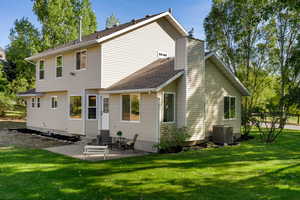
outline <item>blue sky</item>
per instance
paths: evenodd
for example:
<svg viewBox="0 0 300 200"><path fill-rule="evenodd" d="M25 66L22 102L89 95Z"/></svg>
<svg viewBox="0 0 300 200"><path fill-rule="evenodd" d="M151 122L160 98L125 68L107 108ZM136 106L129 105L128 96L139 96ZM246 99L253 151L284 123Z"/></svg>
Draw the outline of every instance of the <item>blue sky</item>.
<svg viewBox="0 0 300 200"><path fill-rule="evenodd" d="M203 21L210 11L211 4L211 0L91 0L93 8L97 16L98 30L103 29L105 23L106 17L113 13L120 19L121 23L127 22L134 18L140 18L148 14L153 14L168 10L168 8L173 8L173 14L178 21L188 30L194 27L195 31L195 36L201 39L205 39L203 27ZM3 0L0 9L0 46L4 47L9 44L8 34L13 25L15 19L22 18L23 16L28 17L31 22L37 27L41 27L32 11L32 0Z"/></svg>

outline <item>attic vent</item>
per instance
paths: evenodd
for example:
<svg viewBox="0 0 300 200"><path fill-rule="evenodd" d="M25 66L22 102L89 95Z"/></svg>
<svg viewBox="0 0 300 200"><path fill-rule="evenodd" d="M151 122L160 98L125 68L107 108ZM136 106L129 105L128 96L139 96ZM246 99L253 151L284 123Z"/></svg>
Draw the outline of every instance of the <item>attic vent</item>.
<svg viewBox="0 0 300 200"><path fill-rule="evenodd" d="M137 20L134 19L132 19L131 22L133 23Z"/></svg>
<svg viewBox="0 0 300 200"><path fill-rule="evenodd" d="M149 15L144 16L147 18L151 16Z"/></svg>
<svg viewBox="0 0 300 200"><path fill-rule="evenodd" d="M115 24L114 23L113 27L117 27L119 25Z"/></svg>
<svg viewBox="0 0 300 200"><path fill-rule="evenodd" d="M162 58L167 58L168 56L169 55L165 52L161 51L157 51L157 57Z"/></svg>

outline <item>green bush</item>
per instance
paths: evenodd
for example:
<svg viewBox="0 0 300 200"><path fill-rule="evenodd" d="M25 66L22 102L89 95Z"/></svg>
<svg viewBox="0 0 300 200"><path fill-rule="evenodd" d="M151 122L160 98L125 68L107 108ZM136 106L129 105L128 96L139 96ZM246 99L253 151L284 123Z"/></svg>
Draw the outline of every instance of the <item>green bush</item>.
<svg viewBox="0 0 300 200"><path fill-rule="evenodd" d="M190 137L190 135L187 128L185 127L180 128L176 128L176 126L167 125L162 127L161 134L160 144L154 146L158 148L160 152L165 153L167 153L180 152L185 145L186 144L186 140Z"/></svg>
<svg viewBox="0 0 300 200"><path fill-rule="evenodd" d="M6 110L7 111L9 110L13 107L13 103L15 103L7 96L2 93L0 93L0 116L4 116Z"/></svg>

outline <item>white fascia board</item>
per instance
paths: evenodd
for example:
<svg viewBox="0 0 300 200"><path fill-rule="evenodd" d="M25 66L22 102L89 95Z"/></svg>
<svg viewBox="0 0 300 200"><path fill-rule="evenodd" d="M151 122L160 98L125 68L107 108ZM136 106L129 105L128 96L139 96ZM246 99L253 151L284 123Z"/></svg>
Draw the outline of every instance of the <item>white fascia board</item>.
<svg viewBox="0 0 300 200"><path fill-rule="evenodd" d="M103 94L119 94L123 93L121 94L126 93L140 93L151 92L155 92L156 90L156 88L149 88L145 89L134 89L124 90L120 90L104 91L100 92Z"/></svg>
<svg viewBox="0 0 300 200"><path fill-rule="evenodd" d="M45 95L41 93L42 94L17 94L18 97L40 97Z"/></svg>
<svg viewBox="0 0 300 200"><path fill-rule="evenodd" d="M30 61L42 58L43 57L44 57L60 53L67 51L73 50L85 47L91 45L96 44L97 42L97 40L92 40L88 41L79 43L69 46L52 50L47 52L42 52L40 53L24 59L27 61Z"/></svg>
<svg viewBox="0 0 300 200"><path fill-rule="evenodd" d="M27 60L35 60L44 57L59 53L76 49L103 42L110 39L118 36L127 32L135 29L152 22L158 20L159 18L166 17L173 22L173 24L177 29L183 36L187 36L188 34L186 31L172 15L168 12L164 12L154 17L152 17L147 20L145 20L134 25L132 25L126 28L111 34L95 40L85 41L87 42L82 42L69 46L56 49L43 53L43 52L32 56L24 59Z"/></svg>
<svg viewBox="0 0 300 200"><path fill-rule="evenodd" d="M185 71L182 71L180 72L164 83L157 88L156 87L156 91L159 91L165 87L172 82L178 78L185 73L183 72Z"/></svg>

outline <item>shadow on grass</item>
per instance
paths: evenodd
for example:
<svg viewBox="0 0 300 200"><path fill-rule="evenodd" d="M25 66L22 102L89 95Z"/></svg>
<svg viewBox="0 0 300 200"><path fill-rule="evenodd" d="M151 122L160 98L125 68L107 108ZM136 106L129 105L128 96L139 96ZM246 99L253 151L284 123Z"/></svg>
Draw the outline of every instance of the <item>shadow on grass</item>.
<svg viewBox="0 0 300 200"><path fill-rule="evenodd" d="M153 155L135 158L127 158L102 162L91 163L61 156L40 150L20 149L0 149L0 196L4 199L22 199L26 200L47 199L164 199L299 199L300 193L300 132L290 132L282 137L278 143L270 145L263 145L256 140L250 141L239 146L187 152L177 154Z"/></svg>

